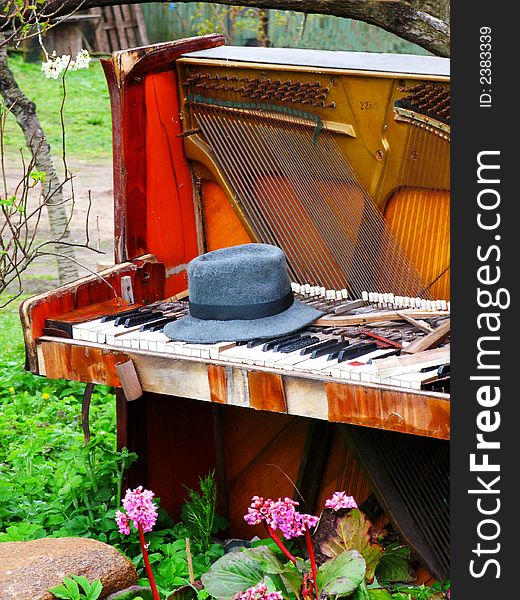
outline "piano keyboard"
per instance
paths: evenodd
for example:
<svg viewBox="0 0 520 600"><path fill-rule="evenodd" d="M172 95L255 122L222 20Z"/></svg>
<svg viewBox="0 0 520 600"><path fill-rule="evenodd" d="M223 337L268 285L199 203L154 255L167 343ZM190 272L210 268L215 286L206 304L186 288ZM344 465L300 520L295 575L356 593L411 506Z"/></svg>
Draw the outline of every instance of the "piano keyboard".
<svg viewBox="0 0 520 600"><path fill-rule="evenodd" d="M308 376L345 381L373 383L415 390L424 389L449 392L449 347L422 353L410 366L391 361L392 357L399 357L402 348L424 334L409 323L385 322L357 327L308 327L296 333L272 339L252 340L245 342L222 342L215 344L194 344L171 340L161 331L166 323L187 314L187 302L164 302L73 325L72 338L86 342L166 355L179 359L189 358L224 364L263 368L303 377ZM364 302L349 312L358 314L377 310L373 306ZM445 317L434 316L429 320L436 325Z"/></svg>

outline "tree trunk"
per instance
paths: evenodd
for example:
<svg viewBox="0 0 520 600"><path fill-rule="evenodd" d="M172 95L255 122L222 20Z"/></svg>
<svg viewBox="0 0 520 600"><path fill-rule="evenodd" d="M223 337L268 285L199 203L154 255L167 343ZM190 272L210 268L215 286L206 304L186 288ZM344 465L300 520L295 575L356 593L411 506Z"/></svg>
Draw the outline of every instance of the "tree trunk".
<svg viewBox="0 0 520 600"><path fill-rule="evenodd" d="M450 52L449 0L238 0L238 4L251 7L298 11L306 13L326 14L359 20L378 26L422 47L438 55L448 57ZM45 7L42 11L43 15L66 15L74 10L122 4L129 4L128 0L47 0ZM219 4L236 5L237 0L218 0ZM150 2L158 2L161 0L146 0Z"/></svg>
<svg viewBox="0 0 520 600"><path fill-rule="evenodd" d="M7 49L0 44L0 90L6 106L14 116L24 135L26 143L34 158L37 169L46 173L46 179L44 183L43 193L46 203L52 240L59 240L70 244L70 235L68 229L68 217L64 202L60 181L52 161L50 149L36 113L36 105L27 98L17 84L11 71L8 66ZM74 258L74 247L56 243L54 250L58 255L57 262L59 280L61 284L78 279L78 270Z"/></svg>

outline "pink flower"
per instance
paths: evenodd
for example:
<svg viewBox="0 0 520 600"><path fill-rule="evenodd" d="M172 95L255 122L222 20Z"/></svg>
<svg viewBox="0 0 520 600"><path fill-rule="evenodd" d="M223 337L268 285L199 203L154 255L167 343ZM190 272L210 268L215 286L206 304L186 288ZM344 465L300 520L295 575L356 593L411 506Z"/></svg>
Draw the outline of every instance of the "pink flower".
<svg viewBox="0 0 520 600"><path fill-rule="evenodd" d="M336 511L342 509L359 508L355 500L352 496L347 496L345 492L334 492L333 497L325 501L325 507L330 508Z"/></svg>
<svg viewBox="0 0 520 600"><path fill-rule="evenodd" d="M235 600L283 600L282 593L278 591L272 592L268 592L266 584L262 582L253 587L248 588L246 591L239 593L234 596Z"/></svg>
<svg viewBox="0 0 520 600"><path fill-rule="evenodd" d="M116 512L116 521L122 534L130 535L129 520L133 522L134 527L137 529L141 526L144 532L151 532L157 520L157 508L153 503L152 498L154 497L154 493L148 490L143 490L142 485L133 490L128 489L125 496L122 501L126 514L120 511Z"/></svg>
<svg viewBox="0 0 520 600"><path fill-rule="evenodd" d="M119 528L119 532L124 535L130 535L130 530L128 518L126 514L118 510L115 517L116 522Z"/></svg>
<svg viewBox="0 0 520 600"><path fill-rule="evenodd" d="M252 505L248 508L248 512L244 517L245 521L251 525L256 525L264 521L272 530L280 530L286 539L290 539L304 535L306 527L310 529L316 525L319 519L313 515L298 513L295 508L299 503L289 498L281 499L274 501L270 499L265 500L261 497L256 496L252 498Z"/></svg>

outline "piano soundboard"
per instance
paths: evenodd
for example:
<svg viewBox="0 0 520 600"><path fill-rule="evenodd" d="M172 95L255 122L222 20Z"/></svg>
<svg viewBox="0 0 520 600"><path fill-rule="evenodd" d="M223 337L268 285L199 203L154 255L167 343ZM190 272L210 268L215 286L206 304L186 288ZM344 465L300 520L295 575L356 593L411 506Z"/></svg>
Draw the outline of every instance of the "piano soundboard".
<svg viewBox="0 0 520 600"><path fill-rule="evenodd" d="M256 368L297 376L390 386L411 390L425 390L449 394L450 378L449 342L444 338L433 348L409 354L408 349L449 321L449 302L397 297L392 294L364 293L361 299L349 300L345 290L326 290L317 286L293 284L293 290L297 298L325 312L325 317L315 324L297 332L271 339L255 339L242 342L222 342L215 344L194 344L171 340L162 332L165 325L188 314L188 302L184 300L157 302L147 306L138 306L96 319L74 324L71 329L72 338L84 343L161 355L178 360L189 359L218 364Z"/></svg>

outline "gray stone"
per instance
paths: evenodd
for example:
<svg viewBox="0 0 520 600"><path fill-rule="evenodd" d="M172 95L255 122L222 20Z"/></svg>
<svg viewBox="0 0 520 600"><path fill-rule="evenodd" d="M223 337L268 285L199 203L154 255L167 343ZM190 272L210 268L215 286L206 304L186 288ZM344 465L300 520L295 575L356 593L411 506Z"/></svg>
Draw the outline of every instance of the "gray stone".
<svg viewBox="0 0 520 600"><path fill-rule="evenodd" d="M53 600L54 596L48 592L49 588L59 585L65 576L83 575L90 581L100 578L103 588L100 598L105 598L112 593L136 584L138 580L137 573L132 563L118 551L111 546L95 540L84 538L46 538L38 540L25 542L8 542L0 543L0 600Z"/></svg>

